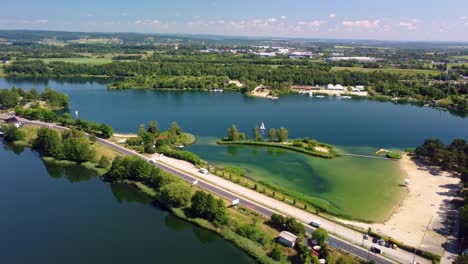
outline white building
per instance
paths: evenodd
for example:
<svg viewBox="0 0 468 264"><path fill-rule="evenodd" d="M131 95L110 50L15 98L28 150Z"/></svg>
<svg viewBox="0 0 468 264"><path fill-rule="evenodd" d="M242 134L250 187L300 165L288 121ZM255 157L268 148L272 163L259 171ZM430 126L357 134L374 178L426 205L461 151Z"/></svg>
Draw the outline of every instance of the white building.
<svg viewBox="0 0 468 264"><path fill-rule="evenodd" d="M335 90L344 90L344 88L341 84L337 84L336 86L335 84Z"/></svg>
<svg viewBox="0 0 468 264"><path fill-rule="evenodd" d="M334 90L335 88L336 87L332 84L328 84L327 87L328 90Z"/></svg>

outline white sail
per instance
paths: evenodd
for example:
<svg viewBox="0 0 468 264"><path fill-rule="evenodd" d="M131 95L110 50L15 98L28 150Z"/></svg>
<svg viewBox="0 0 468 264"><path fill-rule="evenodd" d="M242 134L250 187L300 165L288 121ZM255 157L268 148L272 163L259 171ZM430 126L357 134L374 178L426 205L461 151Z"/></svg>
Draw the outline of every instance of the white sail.
<svg viewBox="0 0 468 264"><path fill-rule="evenodd" d="M265 130L266 128L265 129L265 125L262 121L261 127L260 125L260 130Z"/></svg>
<svg viewBox="0 0 468 264"><path fill-rule="evenodd" d="M76 110L75 113L75 117L78 118L78 110Z"/></svg>

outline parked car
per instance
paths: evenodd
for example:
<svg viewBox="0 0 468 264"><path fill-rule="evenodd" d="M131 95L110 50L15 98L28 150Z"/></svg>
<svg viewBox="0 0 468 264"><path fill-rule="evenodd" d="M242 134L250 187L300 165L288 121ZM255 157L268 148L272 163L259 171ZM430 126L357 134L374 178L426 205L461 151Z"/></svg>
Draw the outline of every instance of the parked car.
<svg viewBox="0 0 468 264"><path fill-rule="evenodd" d="M362 237L367 240L369 239L369 235L367 234L366 234Z"/></svg>
<svg viewBox="0 0 468 264"><path fill-rule="evenodd" d="M204 168L200 168L199 171L200 173L204 174L208 174L208 172L209 174L208 169Z"/></svg>
<svg viewBox="0 0 468 264"><path fill-rule="evenodd" d="M370 250L371 251L374 253L379 254L383 254L383 250L379 248L375 247L371 247Z"/></svg>
<svg viewBox="0 0 468 264"><path fill-rule="evenodd" d="M372 241L374 243L378 243L378 238L373 238Z"/></svg>
<svg viewBox="0 0 468 264"><path fill-rule="evenodd" d="M151 159L150 158L149 163L154 164L157 162L153 159Z"/></svg>
<svg viewBox="0 0 468 264"><path fill-rule="evenodd" d="M379 245L384 246L385 246L386 243L385 240L381 239L379 239L378 242Z"/></svg>
<svg viewBox="0 0 468 264"><path fill-rule="evenodd" d="M314 220L310 222L310 225L314 227L319 228L321 225L322 224L318 221Z"/></svg>

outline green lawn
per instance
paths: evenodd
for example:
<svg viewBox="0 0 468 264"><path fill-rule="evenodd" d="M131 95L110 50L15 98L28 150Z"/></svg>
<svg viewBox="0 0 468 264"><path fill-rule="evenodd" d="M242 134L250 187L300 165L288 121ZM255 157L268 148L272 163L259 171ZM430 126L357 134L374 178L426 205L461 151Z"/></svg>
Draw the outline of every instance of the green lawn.
<svg viewBox="0 0 468 264"><path fill-rule="evenodd" d="M112 62L112 59L108 58L98 58L90 57L92 58L84 57L79 57L75 58L50 58L40 59L46 63L57 61L72 63L87 64L104 64ZM31 60L35 60L37 59L33 59Z"/></svg>
<svg viewBox="0 0 468 264"><path fill-rule="evenodd" d="M410 69L404 69L390 68L376 69L372 68L352 67L332 67L333 72L334 71L339 71L343 70L356 71L364 72L381 71L392 73L397 73L413 75L419 74L432 75L436 75L440 74L440 72L433 70Z"/></svg>
<svg viewBox="0 0 468 264"><path fill-rule="evenodd" d="M449 58L459 59L463 59L468 60L468 55L461 55L459 56L452 56Z"/></svg>

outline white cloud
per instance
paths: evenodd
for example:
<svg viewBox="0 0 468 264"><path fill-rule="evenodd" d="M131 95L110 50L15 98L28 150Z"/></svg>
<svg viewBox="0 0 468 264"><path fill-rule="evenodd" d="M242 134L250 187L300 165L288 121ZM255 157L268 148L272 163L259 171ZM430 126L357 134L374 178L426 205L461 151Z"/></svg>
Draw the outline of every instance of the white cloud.
<svg viewBox="0 0 468 264"><path fill-rule="evenodd" d="M147 19L145 20L136 20L134 23L134 24L139 25L160 25L161 23L161 21L157 19Z"/></svg>
<svg viewBox="0 0 468 264"><path fill-rule="evenodd" d="M305 26L315 28L321 27L320 26L325 23L322 21L316 20L312 20L314 21L299 21L297 24L301 26Z"/></svg>
<svg viewBox="0 0 468 264"><path fill-rule="evenodd" d="M285 15L281 16L280 15L280 19L284 20L287 19L287 16L283 16Z"/></svg>
<svg viewBox="0 0 468 264"><path fill-rule="evenodd" d="M122 12L121 15L123 17L127 17L128 15L128 13L126 12Z"/></svg>
<svg viewBox="0 0 468 264"><path fill-rule="evenodd" d="M329 18L333 18L332 19L336 17L336 13L330 13L329 16Z"/></svg>
<svg viewBox="0 0 468 264"><path fill-rule="evenodd" d="M374 29L378 27L379 27L380 21L381 20L358 20L354 21L344 21L343 20L342 25L348 28L355 28L370 29Z"/></svg>
<svg viewBox="0 0 468 264"><path fill-rule="evenodd" d="M415 30L417 28L415 24L416 23L408 22L401 21L400 23L399 21L399 26L407 29L408 30Z"/></svg>
<svg viewBox="0 0 468 264"><path fill-rule="evenodd" d="M34 24L38 24L43 25L48 24L49 21L46 19L38 19L40 20L36 20L31 23Z"/></svg>

